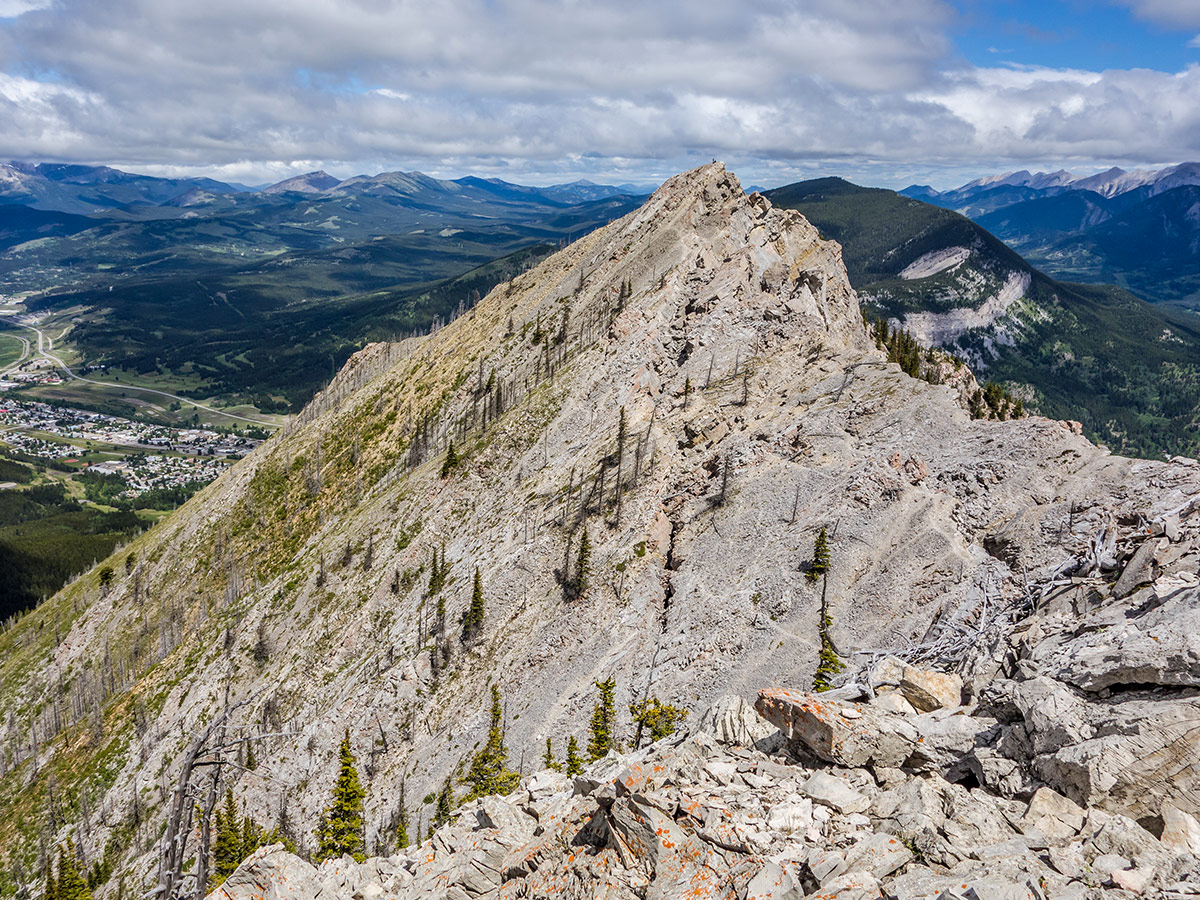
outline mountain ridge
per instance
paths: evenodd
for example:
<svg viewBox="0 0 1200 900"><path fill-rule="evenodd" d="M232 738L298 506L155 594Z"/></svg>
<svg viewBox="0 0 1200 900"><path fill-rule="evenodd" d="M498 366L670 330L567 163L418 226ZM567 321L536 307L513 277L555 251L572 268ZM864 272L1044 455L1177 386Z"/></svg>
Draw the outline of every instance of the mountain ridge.
<svg viewBox="0 0 1200 900"><path fill-rule="evenodd" d="M1061 282L1042 273L996 236L966 216L882 189L859 187L839 179L817 179L767 192L775 203L801 210L827 234L845 241L847 263L853 283L875 315L884 314L895 326L907 328L927 346L938 346L967 360L983 376L1004 382L1031 406L1058 417L1083 420L1089 435L1133 455L1196 455L1200 426L1190 410L1200 401L1200 331L1193 315L1149 304L1118 288ZM1184 188L1178 188L1146 202L1162 203ZM1062 205L1071 194L1040 201ZM980 221L1020 209L1013 205ZM1146 248L1134 244L1129 251L1146 255Z"/></svg>
<svg viewBox="0 0 1200 900"><path fill-rule="evenodd" d="M126 886L152 886L162 824L187 738L231 701L244 699L229 727L255 740L259 770L230 777L246 811L266 823L286 812L308 848L343 733L365 750L368 839L383 840L399 799L441 790L488 723L479 699L496 683L509 703L506 736L515 760L582 731L597 680L614 678L618 710L649 693L698 713L722 693L746 694L817 671L824 630L843 656L908 645L991 604L1014 604L1073 553L1084 553L1105 521L1167 515L1198 482L1194 466L1119 459L1087 442L1072 425L1035 417L1008 422L971 420L953 388L910 379L873 344L843 266L840 249L799 214L746 194L719 163L673 177L638 210L570 244L425 338L365 347L288 427L146 534L0 634L0 697L14 713L2 737L15 752L0 781L0 847L6 890L33 880L48 803L61 825L49 842L73 832L87 859L99 859L109 841ZM488 608L478 639L463 640L458 623L478 567ZM834 563L824 590L805 575L820 530L829 531ZM590 535L590 560L580 567L582 536Z"/></svg>

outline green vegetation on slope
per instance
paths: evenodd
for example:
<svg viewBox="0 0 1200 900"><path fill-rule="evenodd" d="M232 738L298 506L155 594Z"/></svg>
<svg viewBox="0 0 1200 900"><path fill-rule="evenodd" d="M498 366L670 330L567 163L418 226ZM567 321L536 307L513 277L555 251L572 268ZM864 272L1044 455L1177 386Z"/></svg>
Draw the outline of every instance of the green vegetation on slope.
<svg viewBox="0 0 1200 900"><path fill-rule="evenodd" d="M111 553L118 543L143 530L149 523L130 510L104 511L92 506L85 506L70 497L60 484L42 484L27 489L0 491L0 618L5 618L55 592L72 576L87 569Z"/></svg>

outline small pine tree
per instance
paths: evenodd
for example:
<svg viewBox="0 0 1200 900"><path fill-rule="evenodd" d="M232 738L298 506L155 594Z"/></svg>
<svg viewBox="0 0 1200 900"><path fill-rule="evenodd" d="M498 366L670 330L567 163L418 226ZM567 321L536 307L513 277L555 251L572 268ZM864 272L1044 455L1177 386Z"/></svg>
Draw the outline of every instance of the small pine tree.
<svg viewBox="0 0 1200 900"><path fill-rule="evenodd" d="M826 529L822 528L815 542L813 560L807 575L808 581L815 582L828 572L830 566L831 558Z"/></svg>
<svg viewBox="0 0 1200 900"><path fill-rule="evenodd" d="M562 771L562 764L559 763L554 756L552 748L552 742L551 738L547 737L542 762L544 768L551 771Z"/></svg>
<svg viewBox="0 0 1200 900"><path fill-rule="evenodd" d="M252 771L257 769L257 760L254 751L252 741L248 740L246 742L246 758L245 765L247 769Z"/></svg>
<svg viewBox="0 0 1200 900"><path fill-rule="evenodd" d="M568 776L574 776L581 773L584 766L584 762L580 754L578 743L575 737L571 736L568 742L565 766L565 771Z"/></svg>
<svg viewBox="0 0 1200 900"><path fill-rule="evenodd" d="M409 826L409 821L406 806L404 785L402 781L398 819L396 830L396 838L397 848L404 849L410 845Z"/></svg>
<svg viewBox="0 0 1200 900"><path fill-rule="evenodd" d="M323 813L317 836L318 843L317 860L322 861L348 854L361 863L365 858L364 819L363 802L366 793L361 784L347 729L339 750L339 772L332 794L332 803Z"/></svg>
<svg viewBox="0 0 1200 900"><path fill-rule="evenodd" d="M495 794L508 794L518 786L520 775L506 768L508 753L503 740L501 695L498 687L493 684L491 688L492 699L488 737L484 745L474 757L463 783L470 786L463 801L469 801L483 796Z"/></svg>
<svg viewBox="0 0 1200 900"><path fill-rule="evenodd" d="M227 787L224 808L218 808L215 814L214 828L215 836L213 844L214 866L215 875L222 880L232 873L243 858L241 830L238 826L238 816L232 789Z"/></svg>
<svg viewBox="0 0 1200 900"><path fill-rule="evenodd" d="M452 440L449 444L447 451L440 473L440 478L446 478L460 463L460 458Z"/></svg>
<svg viewBox="0 0 1200 900"><path fill-rule="evenodd" d="M464 615L462 637L463 641L467 642L476 637L482 628L485 613L482 583L480 569L476 567L474 573L473 589L470 604Z"/></svg>
<svg viewBox="0 0 1200 900"><path fill-rule="evenodd" d="M585 594L588 588L591 572L591 544L587 528L584 527L578 554L574 588L575 598L581 598Z"/></svg>
<svg viewBox="0 0 1200 900"><path fill-rule="evenodd" d="M590 761L601 759L613 748L613 735L615 724L615 680L611 678L594 682L598 690L598 696L594 706L589 729L589 741L587 750Z"/></svg>
<svg viewBox="0 0 1200 900"><path fill-rule="evenodd" d="M58 900L57 887L57 882L54 875L52 853L47 850L45 862L43 900Z"/></svg>
<svg viewBox="0 0 1200 900"><path fill-rule="evenodd" d="M92 900L92 894L80 870L75 847L72 839L68 838L65 846L59 853L56 883L56 900Z"/></svg>
<svg viewBox="0 0 1200 900"><path fill-rule="evenodd" d="M671 704L664 704L656 697L648 699L631 703L629 707L631 716L637 727L635 739L635 747L640 747L643 731L649 731L651 742L657 741L674 733L677 724L689 715L686 709L682 710Z"/></svg>
<svg viewBox="0 0 1200 900"><path fill-rule="evenodd" d="M428 596L435 596L442 590L446 583L449 572L444 547L440 555L437 547L431 547L430 576L427 591Z"/></svg>
<svg viewBox="0 0 1200 900"><path fill-rule="evenodd" d="M829 633L832 623L831 618L827 612L823 612L821 617L820 634L820 646L818 665L813 680L814 691L823 692L831 687L834 676L846 667L837 653Z"/></svg>
<svg viewBox="0 0 1200 900"><path fill-rule="evenodd" d="M435 812L429 828L429 836L432 836L436 828L451 821L453 808L456 804L453 792L453 776L448 775L441 790L437 796Z"/></svg>

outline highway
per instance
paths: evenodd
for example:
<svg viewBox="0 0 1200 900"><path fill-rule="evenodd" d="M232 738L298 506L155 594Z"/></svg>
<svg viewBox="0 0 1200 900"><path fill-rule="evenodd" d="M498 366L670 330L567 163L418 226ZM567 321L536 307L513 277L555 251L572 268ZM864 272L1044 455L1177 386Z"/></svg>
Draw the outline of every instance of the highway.
<svg viewBox="0 0 1200 900"><path fill-rule="evenodd" d="M63 360L52 353L54 340L37 327L10 316L0 316L1 321L35 332L37 336L37 355L46 359L65 374L66 378L85 383L125 391L135 391L167 398L216 415L268 428L279 428L276 423L235 414L198 403L191 399L159 390L132 385L107 382L91 379L75 374ZM24 341L25 347L21 360L0 373L1 378L13 372L32 355L29 341Z"/></svg>

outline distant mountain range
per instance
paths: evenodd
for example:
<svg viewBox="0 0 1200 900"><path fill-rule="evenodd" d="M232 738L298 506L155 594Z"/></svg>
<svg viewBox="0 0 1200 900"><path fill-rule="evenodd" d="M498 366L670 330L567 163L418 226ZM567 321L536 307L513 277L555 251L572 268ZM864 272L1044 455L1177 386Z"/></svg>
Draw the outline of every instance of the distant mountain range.
<svg viewBox="0 0 1200 900"><path fill-rule="evenodd" d="M17 204L40 210L81 214L118 213L147 215L149 209L193 208L210 205L228 208L261 202L263 197L286 194L343 195L368 193L416 196L431 193L460 196L472 202L484 194L494 200L531 200L572 205L616 196L649 194L656 185L603 185L584 180L541 187L524 186L497 179L486 179L470 176L454 180L439 180L420 173L390 172L339 179L323 171L309 172L258 188L206 178L164 178L130 173L104 166L14 162L0 163L0 205Z"/></svg>
<svg viewBox="0 0 1200 900"><path fill-rule="evenodd" d="M1051 173L1015 172L978 179L953 190L938 192L927 186L913 185L899 192L903 195L962 213L1005 241L1040 268L1057 277L1096 283L1116 283L1151 301L1172 303L1195 310L1200 309L1200 163L1190 162L1161 169L1127 171L1117 168L1082 178L1063 171Z"/></svg>
<svg viewBox="0 0 1200 900"><path fill-rule="evenodd" d="M533 247L535 258L638 207L644 195L627 185L600 185L584 181L538 188L471 176L448 182L419 173L389 172L340 180L324 172L307 173L256 190L204 178L168 179L132 174L106 167L0 164L0 294L30 294L26 307L40 312L78 307L86 311L73 323L70 338L87 362L158 374L196 373L204 380L196 394L249 400L270 395L274 404L303 404L341 362L365 341L421 330L527 264Z"/></svg>

